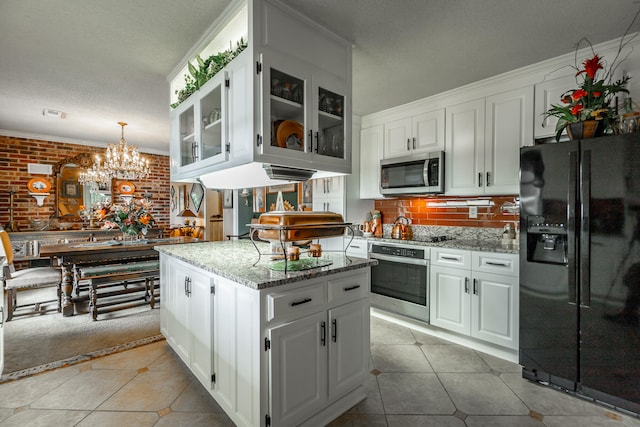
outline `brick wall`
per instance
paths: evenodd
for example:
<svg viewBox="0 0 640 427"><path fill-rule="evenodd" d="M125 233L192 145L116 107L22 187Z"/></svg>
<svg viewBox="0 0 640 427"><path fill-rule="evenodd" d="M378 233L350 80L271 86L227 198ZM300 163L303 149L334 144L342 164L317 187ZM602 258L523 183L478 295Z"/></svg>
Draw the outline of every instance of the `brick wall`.
<svg viewBox="0 0 640 427"><path fill-rule="evenodd" d="M14 221L21 231L26 231L30 229L29 219L46 219L55 214L56 191L55 176L46 176L52 183L51 194L44 201L43 207L37 206L35 199L28 194L27 183L32 177L43 177L43 175L32 175L28 173L28 164L33 163L54 165L60 161L74 157L81 153L104 154L106 148L13 137L0 135L0 224L5 227L10 219L9 209L10 205L10 199L9 190L14 190ZM168 232L169 226L170 191L169 172L169 156L141 153L149 160L151 173L144 181L137 181L133 182L136 188L134 197L141 197L146 193L152 193L153 207L152 211L158 227Z"/></svg>
<svg viewBox="0 0 640 427"><path fill-rule="evenodd" d="M517 195L511 196L477 197L447 197L443 196L430 198L412 197L393 199L375 200L375 209L381 211L384 224L391 224L398 216L403 215L411 220L412 224L418 225L502 228L504 224L519 221L519 215L507 214L501 209L503 205L513 203ZM476 219L469 218L469 206L434 206L434 204L441 204L448 201L455 202L460 202L477 199L493 201L493 206L477 206L478 214Z"/></svg>

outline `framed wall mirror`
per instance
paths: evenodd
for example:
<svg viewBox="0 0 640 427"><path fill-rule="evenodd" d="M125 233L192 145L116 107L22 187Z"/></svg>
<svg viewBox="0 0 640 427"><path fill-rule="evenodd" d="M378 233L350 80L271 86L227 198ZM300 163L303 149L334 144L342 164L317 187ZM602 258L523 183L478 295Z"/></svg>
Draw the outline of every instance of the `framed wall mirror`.
<svg viewBox="0 0 640 427"><path fill-rule="evenodd" d="M55 165L53 171L55 176L56 196L56 211L55 216L60 220L72 222L82 221L81 212L81 206L90 207L99 202L111 202L111 186L96 189L86 185L79 183L78 179L80 174L92 166L94 161L93 155L88 153L82 153L74 157L62 160Z"/></svg>

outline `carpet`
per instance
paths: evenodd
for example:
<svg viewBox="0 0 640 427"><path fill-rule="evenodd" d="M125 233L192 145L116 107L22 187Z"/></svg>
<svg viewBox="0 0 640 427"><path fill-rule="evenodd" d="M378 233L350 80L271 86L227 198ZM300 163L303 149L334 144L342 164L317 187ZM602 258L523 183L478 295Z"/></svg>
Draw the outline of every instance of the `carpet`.
<svg viewBox="0 0 640 427"><path fill-rule="evenodd" d="M19 316L4 324L4 370L0 382L34 374L50 369L75 363L163 339L160 333L160 315L159 304L153 310L147 305L99 315L97 321L93 320L86 305L76 305L76 315L69 317L64 317L55 311L40 315ZM55 298L56 288L47 288L19 292L17 303L22 304L31 300L40 301Z"/></svg>

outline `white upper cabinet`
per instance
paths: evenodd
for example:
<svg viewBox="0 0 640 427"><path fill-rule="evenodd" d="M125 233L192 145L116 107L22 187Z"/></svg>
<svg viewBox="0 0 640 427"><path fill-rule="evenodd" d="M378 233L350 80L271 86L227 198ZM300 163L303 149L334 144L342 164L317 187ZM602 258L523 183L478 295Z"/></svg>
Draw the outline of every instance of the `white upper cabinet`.
<svg viewBox="0 0 640 427"><path fill-rule="evenodd" d="M260 149L261 155L293 159L301 167L310 167L309 162L325 168L341 168L351 161L350 142L350 122L345 115L348 105L347 86L344 81L321 70L315 70L308 64L291 57L275 52L269 51L262 55L262 123L269 123L268 127L264 127L262 136L263 140Z"/></svg>
<svg viewBox="0 0 640 427"><path fill-rule="evenodd" d="M380 193L380 168L379 164L382 157L384 134L384 129L382 125L378 125L361 130L360 147L360 189L359 194L361 199L375 199L384 197Z"/></svg>
<svg viewBox="0 0 640 427"><path fill-rule="evenodd" d="M384 126L385 131L384 148L383 155L385 159L423 153L431 151L436 151L443 150L445 141L444 137L445 109L437 109L437 110L418 114L408 117L388 122Z"/></svg>
<svg viewBox="0 0 640 427"><path fill-rule="evenodd" d="M229 188L229 175L243 176L243 186L257 186L270 184L260 164L342 174L351 174L351 44L285 5L275 0L247 0L232 2L202 39L207 41L193 47L203 60L236 44L242 38L249 43L246 48L211 79L171 112L171 166L172 180L187 180L199 178L209 187ZM189 73L186 67L170 78L172 92L184 88L184 75ZM191 57L190 61L197 69L198 63ZM256 183L251 181L256 174Z"/></svg>
<svg viewBox="0 0 640 427"><path fill-rule="evenodd" d="M171 172L176 176L184 175L210 165L226 161L229 153L227 120L228 106L227 98L229 82L226 72L220 72L206 83L199 91L193 94L184 102L171 112L172 140Z"/></svg>
<svg viewBox="0 0 640 427"><path fill-rule="evenodd" d="M479 195L514 194L519 192L519 148L533 143L532 134L533 88L528 86L481 99L475 100L447 108L446 129L446 153L445 182L447 195Z"/></svg>
<svg viewBox="0 0 640 427"><path fill-rule="evenodd" d="M534 122L534 139L555 137L556 132L555 130L558 119L555 117L549 117L545 118L544 113L550 109L552 104L561 104L561 95L572 88L576 88L576 79L572 74L545 81L535 85L535 99Z"/></svg>

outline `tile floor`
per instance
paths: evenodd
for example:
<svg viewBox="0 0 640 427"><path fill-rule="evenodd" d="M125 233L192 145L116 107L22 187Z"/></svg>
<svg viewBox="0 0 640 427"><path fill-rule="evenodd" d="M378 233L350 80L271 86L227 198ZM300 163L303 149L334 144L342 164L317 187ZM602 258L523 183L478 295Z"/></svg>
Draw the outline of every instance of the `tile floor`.
<svg viewBox="0 0 640 427"><path fill-rule="evenodd" d="M368 384L368 398L333 422L332 426L627 426L640 426L640 420L522 379L518 365L436 338L372 316L371 351L374 368ZM0 385L0 426L138 426L225 426L233 424L204 390L163 340L120 353Z"/></svg>

